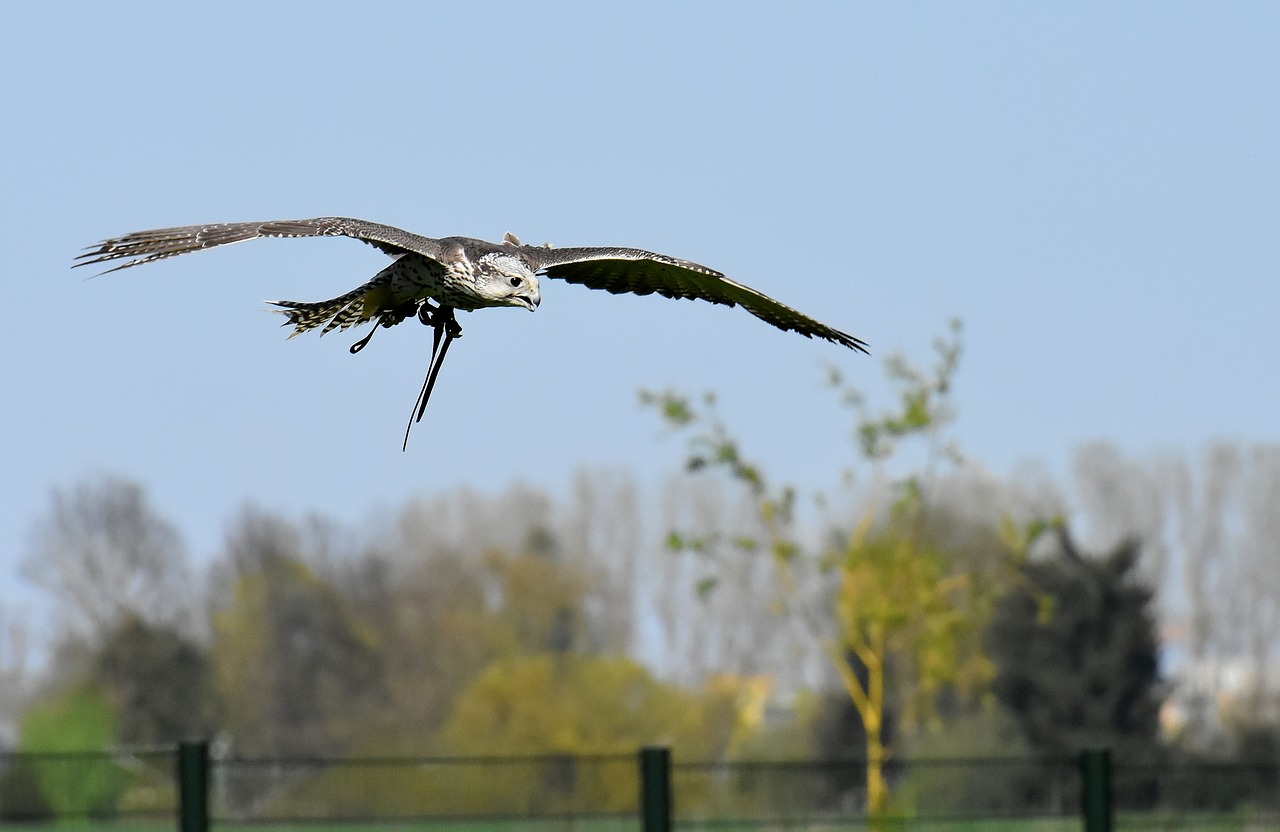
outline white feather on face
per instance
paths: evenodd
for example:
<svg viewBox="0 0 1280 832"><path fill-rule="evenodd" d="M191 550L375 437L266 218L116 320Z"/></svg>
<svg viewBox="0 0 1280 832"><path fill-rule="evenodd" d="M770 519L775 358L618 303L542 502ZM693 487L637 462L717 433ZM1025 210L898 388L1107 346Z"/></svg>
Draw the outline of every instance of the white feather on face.
<svg viewBox="0 0 1280 832"><path fill-rule="evenodd" d="M520 257L503 252L493 252L482 255L475 263L476 292L496 306L520 306L533 310L540 304L540 286L538 277Z"/></svg>

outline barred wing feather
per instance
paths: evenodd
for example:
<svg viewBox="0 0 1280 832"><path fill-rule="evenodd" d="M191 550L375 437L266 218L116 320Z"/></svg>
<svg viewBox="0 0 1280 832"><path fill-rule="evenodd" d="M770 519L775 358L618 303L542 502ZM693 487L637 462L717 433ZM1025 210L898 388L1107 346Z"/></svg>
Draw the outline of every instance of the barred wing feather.
<svg viewBox="0 0 1280 832"><path fill-rule="evenodd" d="M393 256L414 252L438 260L442 249L439 241L393 227L361 220L341 217L322 217L310 219L257 222L226 223L175 227L136 232L105 240L77 257L76 266L96 265L123 261L107 271L114 271L182 254L259 238L284 238L345 236L366 242Z"/></svg>
<svg viewBox="0 0 1280 832"><path fill-rule="evenodd" d="M866 344L857 338L828 326L762 293L728 278L719 272L699 264L639 249L611 247L581 247L553 249L524 246L522 252L534 267L551 277L610 292L644 295L656 293L669 298L700 299L730 306L739 305L755 316L780 329L795 331L807 337L817 337L866 353Z"/></svg>

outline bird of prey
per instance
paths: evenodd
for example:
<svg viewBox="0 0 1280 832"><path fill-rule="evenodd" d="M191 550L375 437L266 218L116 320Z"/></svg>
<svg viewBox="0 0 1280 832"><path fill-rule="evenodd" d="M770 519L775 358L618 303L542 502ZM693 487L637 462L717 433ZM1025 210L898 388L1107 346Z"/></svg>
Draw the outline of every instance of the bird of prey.
<svg viewBox="0 0 1280 832"><path fill-rule="evenodd" d="M500 245L468 237L429 238L390 226L353 218L323 217L314 219L210 224L140 231L105 240L78 256L76 266L115 264L108 272L204 249L260 238L349 237L371 244L394 258L392 263L358 288L332 299L318 302L270 301L294 328L289 337L318 328L324 333L372 322L375 328L349 348L352 355L361 351L379 327L391 327L414 317L434 330L433 350L427 374L411 415L403 446L414 423L421 420L450 343L462 333L453 311L508 306L535 310L541 302L539 274L614 293L657 294L670 298L699 299L744 309L777 328L819 338L866 353L864 341L823 324L708 267L662 254L626 247L554 247L525 245L508 232Z"/></svg>

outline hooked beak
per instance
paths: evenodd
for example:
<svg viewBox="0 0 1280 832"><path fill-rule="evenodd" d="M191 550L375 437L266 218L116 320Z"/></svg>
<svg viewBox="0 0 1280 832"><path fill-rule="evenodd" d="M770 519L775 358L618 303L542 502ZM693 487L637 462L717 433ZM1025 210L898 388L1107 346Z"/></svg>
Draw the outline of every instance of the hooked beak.
<svg viewBox="0 0 1280 832"><path fill-rule="evenodd" d="M536 293L532 295L515 295L511 296L511 300L520 305L525 307L531 311L535 311L540 304L540 294Z"/></svg>

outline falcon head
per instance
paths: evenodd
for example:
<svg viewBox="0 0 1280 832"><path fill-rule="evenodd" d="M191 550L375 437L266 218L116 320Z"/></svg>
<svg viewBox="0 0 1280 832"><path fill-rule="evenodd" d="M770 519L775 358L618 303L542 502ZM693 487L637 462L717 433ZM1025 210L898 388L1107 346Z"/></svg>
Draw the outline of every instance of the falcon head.
<svg viewBox="0 0 1280 832"><path fill-rule="evenodd" d="M478 258L474 267L475 291L492 306L519 306L534 311L540 303L540 281L532 269L520 257L504 252L493 252Z"/></svg>

